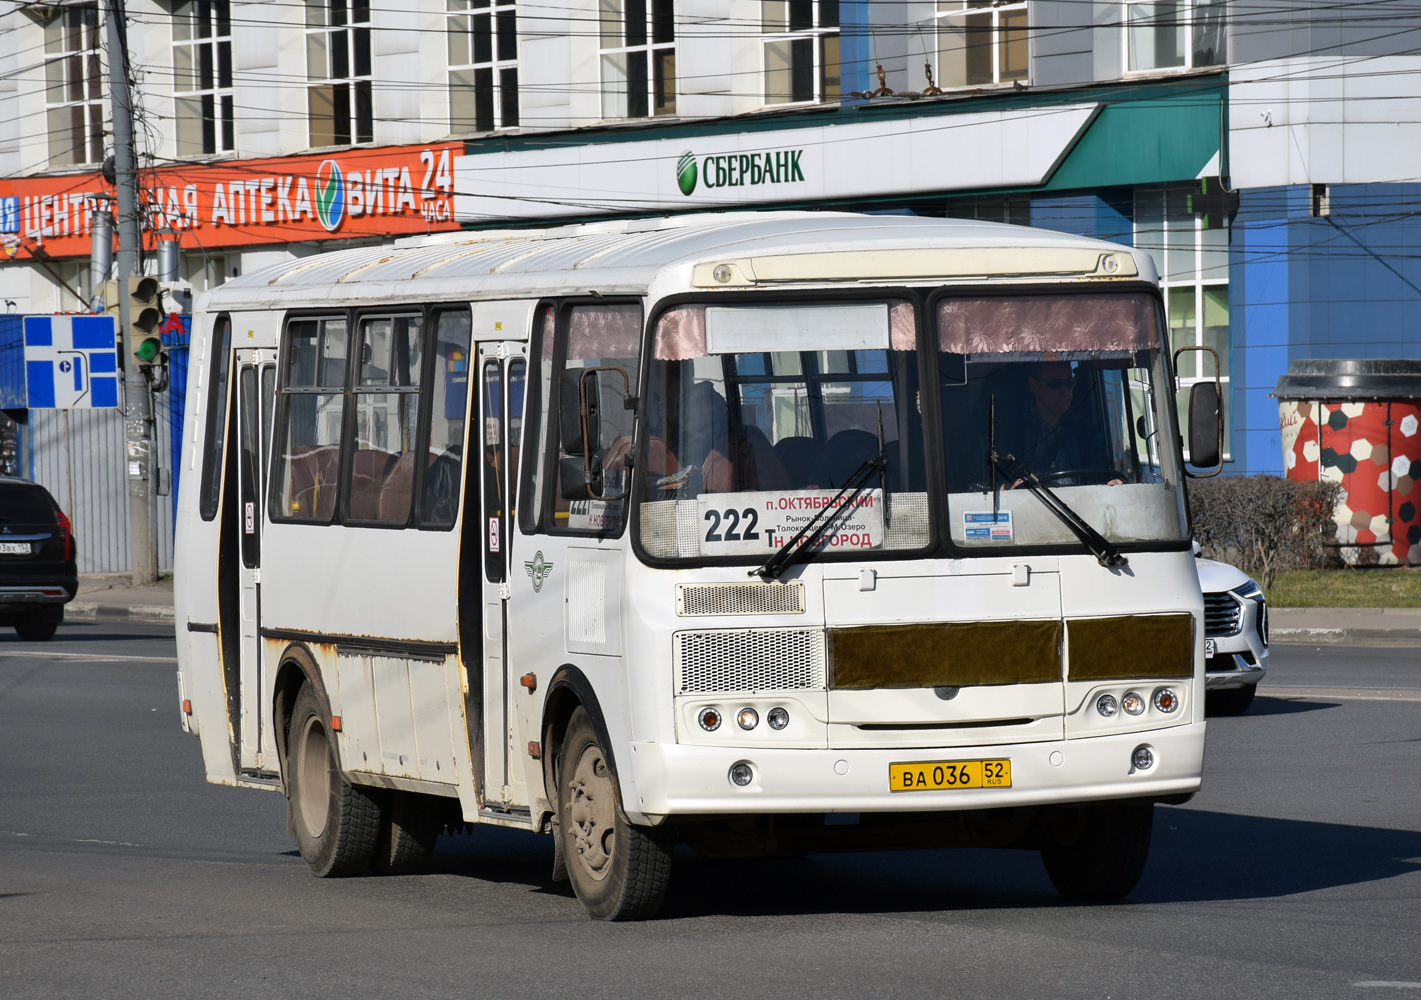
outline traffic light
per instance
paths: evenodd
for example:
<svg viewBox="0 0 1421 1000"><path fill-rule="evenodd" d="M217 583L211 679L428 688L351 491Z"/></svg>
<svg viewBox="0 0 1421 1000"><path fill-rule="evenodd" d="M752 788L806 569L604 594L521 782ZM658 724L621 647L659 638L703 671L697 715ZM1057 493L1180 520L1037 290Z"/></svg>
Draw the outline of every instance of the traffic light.
<svg viewBox="0 0 1421 1000"><path fill-rule="evenodd" d="M128 277L127 288L129 311L129 324L123 335L134 361L141 366L154 366L162 363L163 355L160 333L163 317L161 309L161 285L155 277ZM110 280L104 286L106 311L118 317L120 282Z"/></svg>

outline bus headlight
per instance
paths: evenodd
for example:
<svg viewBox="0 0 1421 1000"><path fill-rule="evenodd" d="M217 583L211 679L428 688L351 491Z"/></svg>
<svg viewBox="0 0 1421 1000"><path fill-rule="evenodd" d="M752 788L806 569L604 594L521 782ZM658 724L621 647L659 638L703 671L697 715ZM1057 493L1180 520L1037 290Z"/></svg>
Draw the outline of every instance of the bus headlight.
<svg viewBox="0 0 1421 1000"><path fill-rule="evenodd" d="M698 715L698 721L700 725L705 731L712 732L718 729L722 722L722 717L718 709L712 707L702 708Z"/></svg>
<svg viewBox="0 0 1421 1000"><path fill-rule="evenodd" d="M778 731L785 729L789 723L789 714L786 709L779 707L774 707L767 714L766 720L771 729Z"/></svg>
<svg viewBox="0 0 1421 1000"><path fill-rule="evenodd" d="M1125 694L1121 701L1122 706L1125 712L1132 716L1138 716L1144 712L1146 705L1144 698L1137 692L1132 691Z"/></svg>
<svg viewBox="0 0 1421 1000"><path fill-rule="evenodd" d="M752 730L758 725L759 717L755 709L749 707L745 707L740 710L737 716L737 722L740 728L747 731Z"/></svg>
<svg viewBox="0 0 1421 1000"><path fill-rule="evenodd" d="M1096 709L1099 715L1106 718L1114 717L1120 708L1117 699L1112 695L1107 693L1100 696L1097 700L1096 705Z"/></svg>
<svg viewBox="0 0 1421 1000"><path fill-rule="evenodd" d="M1174 712L1179 706L1179 697L1172 689L1162 688L1155 691L1152 700L1155 708L1161 712L1166 714Z"/></svg>
<svg viewBox="0 0 1421 1000"><path fill-rule="evenodd" d="M1149 770L1153 765L1155 761L1154 754L1151 748L1146 745L1141 745L1134 750L1132 756L1132 764L1134 768L1139 771Z"/></svg>
<svg viewBox="0 0 1421 1000"><path fill-rule="evenodd" d="M742 761L732 765L728 773L729 780L737 786L742 787L748 786L754 780L754 771L749 763Z"/></svg>

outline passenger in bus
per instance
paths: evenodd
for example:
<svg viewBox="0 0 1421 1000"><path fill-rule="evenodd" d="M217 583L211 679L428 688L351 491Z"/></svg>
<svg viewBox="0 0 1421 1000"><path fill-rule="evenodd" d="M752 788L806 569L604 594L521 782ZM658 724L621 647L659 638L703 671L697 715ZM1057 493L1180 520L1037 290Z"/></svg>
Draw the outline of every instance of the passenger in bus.
<svg viewBox="0 0 1421 1000"><path fill-rule="evenodd" d="M1043 362L1030 365L1026 383L1032 398L1026 414L1016 431L1009 450L1021 464L1050 485L1051 478L1070 479L1067 485L1079 484L1063 474L1092 472L1107 475L1114 467L1104 435L1094 420L1085 398L1078 398L1077 386L1085 376L1069 362ZM1109 485L1120 485L1125 481L1117 474L1104 479ZM1024 481L1018 478L1010 487L1018 488Z"/></svg>

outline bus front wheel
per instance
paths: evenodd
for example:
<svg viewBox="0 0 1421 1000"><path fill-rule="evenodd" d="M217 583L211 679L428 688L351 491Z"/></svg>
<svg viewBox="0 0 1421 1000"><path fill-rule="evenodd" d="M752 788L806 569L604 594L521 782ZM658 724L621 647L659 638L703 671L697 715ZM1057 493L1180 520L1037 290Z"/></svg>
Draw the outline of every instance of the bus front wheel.
<svg viewBox="0 0 1421 1000"><path fill-rule="evenodd" d="M637 920L652 918L659 911L669 888L672 852L664 837L654 831L630 824L620 807L608 761L586 710L577 708L570 719L558 765L558 829L569 879L579 900L592 918L606 920Z"/></svg>
<svg viewBox="0 0 1421 1000"><path fill-rule="evenodd" d="M310 686L303 686L295 701L289 729L288 748L290 774L288 791L295 834L301 856L317 877L338 877L363 874L369 867L381 830L381 812L378 804L368 791L351 785L340 772L327 721Z"/></svg>
<svg viewBox="0 0 1421 1000"><path fill-rule="evenodd" d="M1143 871L1151 840L1153 811L1153 802L1127 801L1053 810L1048 820L1040 853L1048 875L1055 888L1067 899L1103 901L1123 898L1134 889Z"/></svg>

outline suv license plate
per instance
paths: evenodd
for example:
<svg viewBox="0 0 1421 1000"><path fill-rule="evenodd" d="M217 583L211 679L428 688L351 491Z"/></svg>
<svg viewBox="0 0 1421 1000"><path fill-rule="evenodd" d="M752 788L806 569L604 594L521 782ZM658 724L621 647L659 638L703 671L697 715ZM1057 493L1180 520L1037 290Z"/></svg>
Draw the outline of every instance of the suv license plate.
<svg viewBox="0 0 1421 1000"><path fill-rule="evenodd" d="M1206 638L1204 645L1204 654L1206 658L1213 658L1216 654L1216 640L1211 638Z"/></svg>
<svg viewBox="0 0 1421 1000"><path fill-rule="evenodd" d="M889 769L889 785L892 792L973 788L1012 787L1010 759L991 760L946 761L909 763L891 763Z"/></svg>
<svg viewBox="0 0 1421 1000"><path fill-rule="evenodd" d="M32 551L31 543L27 542L0 542L0 554L9 555L30 555Z"/></svg>

